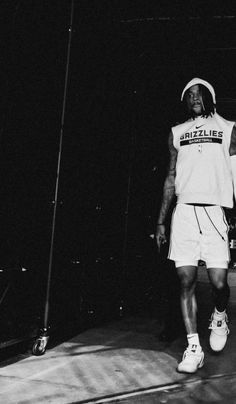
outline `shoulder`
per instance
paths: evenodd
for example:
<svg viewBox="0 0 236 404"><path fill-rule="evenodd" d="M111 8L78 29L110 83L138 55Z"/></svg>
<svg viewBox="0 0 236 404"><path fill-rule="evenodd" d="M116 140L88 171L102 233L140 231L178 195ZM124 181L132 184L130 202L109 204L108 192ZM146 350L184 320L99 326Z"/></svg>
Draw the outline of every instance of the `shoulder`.
<svg viewBox="0 0 236 404"><path fill-rule="evenodd" d="M228 120L224 118L216 112L215 113L213 116L216 120L217 121L222 125L223 124L231 130L235 125L235 122L233 121Z"/></svg>
<svg viewBox="0 0 236 404"><path fill-rule="evenodd" d="M184 128L185 128L187 124L188 126L191 121L192 123L192 119L189 119L183 122L179 122L174 124L176 125L173 125L171 129L174 131L179 129Z"/></svg>
<svg viewBox="0 0 236 404"><path fill-rule="evenodd" d="M191 127L193 123L193 119L190 119L186 121L185 122L176 124L176 125L171 128L174 138L178 138L180 136L185 132L189 130L189 127Z"/></svg>

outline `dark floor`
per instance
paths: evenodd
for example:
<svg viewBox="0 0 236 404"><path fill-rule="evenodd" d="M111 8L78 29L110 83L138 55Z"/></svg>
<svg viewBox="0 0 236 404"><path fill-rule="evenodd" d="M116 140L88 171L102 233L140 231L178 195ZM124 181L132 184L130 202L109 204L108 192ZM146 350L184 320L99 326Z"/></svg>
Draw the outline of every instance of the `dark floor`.
<svg viewBox="0 0 236 404"><path fill-rule="evenodd" d="M181 357L186 344L185 335L180 332L171 342L162 342L159 337L163 329L163 322L158 317L143 313L135 316L126 316L122 319L111 322L103 326L91 328L79 334L75 337L56 346L48 348L43 356L34 356L28 353L19 354L7 360L2 360L0 372L0 402L5 404L48 403L62 404L77 403L148 403L184 403L188 404L197 403L236 403L236 324L234 320L236 313L234 274L230 277L231 291L231 298L229 307L230 327L230 333L227 345L222 353L217 355L211 352L208 345L208 322L211 312L210 293L204 272L201 272L198 284L199 316L199 331L202 345L205 352L205 366L193 375L180 374L176 372L176 366Z"/></svg>

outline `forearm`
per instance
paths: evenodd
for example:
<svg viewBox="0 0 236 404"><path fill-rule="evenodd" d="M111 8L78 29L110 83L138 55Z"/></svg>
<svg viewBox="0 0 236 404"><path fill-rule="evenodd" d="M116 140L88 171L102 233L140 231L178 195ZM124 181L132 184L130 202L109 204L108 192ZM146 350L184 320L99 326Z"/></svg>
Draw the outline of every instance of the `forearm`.
<svg viewBox="0 0 236 404"><path fill-rule="evenodd" d="M157 221L157 224L164 224L167 215L170 207L171 203L173 200L175 193L175 187L173 181L171 181L167 178L164 185L163 194L161 205Z"/></svg>

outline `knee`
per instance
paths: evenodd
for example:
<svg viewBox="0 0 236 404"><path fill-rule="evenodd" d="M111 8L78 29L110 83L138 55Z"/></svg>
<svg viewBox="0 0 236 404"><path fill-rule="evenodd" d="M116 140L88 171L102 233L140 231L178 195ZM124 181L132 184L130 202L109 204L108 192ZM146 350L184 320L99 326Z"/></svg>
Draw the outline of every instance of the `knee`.
<svg viewBox="0 0 236 404"><path fill-rule="evenodd" d="M182 279L181 278L180 286L181 284L181 290L184 291L189 292L194 290L195 288L195 282L193 280L186 278Z"/></svg>
<svg viewBox="0 0 236 404"><path fill-rule="evenodd" d="M181 292L185 291L186 293L190 293L194 291L196 285L197 277L197 268L193 267L184 267L180 268L177 268L177 273L179 278L180 284Z"/></svg>
<svg viewBox="0 0 236 404"><path fill-rule="evenodd" d="M215 281L213 285L213 289L214 288L220 291L221 290L227 289L228 288L228 284L226 280L218 279L220 280Z"/></svg>

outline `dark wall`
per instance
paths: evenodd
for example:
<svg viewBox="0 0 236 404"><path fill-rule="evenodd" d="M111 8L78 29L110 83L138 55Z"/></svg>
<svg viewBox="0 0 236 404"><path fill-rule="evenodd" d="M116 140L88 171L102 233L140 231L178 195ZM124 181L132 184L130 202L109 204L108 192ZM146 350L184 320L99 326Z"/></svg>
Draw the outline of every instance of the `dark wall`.
<svg viewBox="0 0 236 404"><path fill-rule="evenodd" d="M67 92L59 189L59 204L57 213L52 283L59 296L71 287L71 279L81 281L81 273L89 274L86 279L87 290L97 282L93 271L99 261L99 273L104 275L112 259L114 273L117 280L125 258L129 257L127 270L138 263L140 270L137 276L131 271L133 279L147 279L147 267L152 278L154 249L148 234L153 231L167 163L167 139L170 126L181 119L180 93L186 82L194 76L200 76L210 81L216 89L219 110L226 118L235 119L236 81L234 71L236 18L233 9L224 5L220 8L199 9L187 2L183 8L173 2L149 2L149 6L132 7L126 2L99 2L75 1L68 88ZM1 89L1 182L1 244L0 265L22 265L35 272L34 288L39 278L42 297L47 273L61 120L71 6L69 1L53 2L27 0L1 3ZM105 284L101 282L101 291Z"/></svg>

